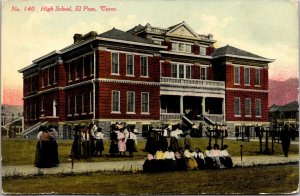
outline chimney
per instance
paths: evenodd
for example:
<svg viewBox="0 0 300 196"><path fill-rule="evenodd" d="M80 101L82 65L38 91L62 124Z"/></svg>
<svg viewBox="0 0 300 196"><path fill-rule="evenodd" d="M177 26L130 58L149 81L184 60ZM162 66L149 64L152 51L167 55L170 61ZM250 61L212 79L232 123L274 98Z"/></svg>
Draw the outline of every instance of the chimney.
<svg viewBox="0 0 300 196"><path fill-rule="evenodd" d="M78 43L82 41L83 41L83 35L81 34L74 34L73 38L74 40L74 44Z"/></svg>
<svg viewBox="0 0 300 196"><path fill-rule="evenodd" d="M97 32L95 31L90 31L90 32L86 34L83 36L83 40L88 40L86 39L92 38L97 36Z"/></svg>

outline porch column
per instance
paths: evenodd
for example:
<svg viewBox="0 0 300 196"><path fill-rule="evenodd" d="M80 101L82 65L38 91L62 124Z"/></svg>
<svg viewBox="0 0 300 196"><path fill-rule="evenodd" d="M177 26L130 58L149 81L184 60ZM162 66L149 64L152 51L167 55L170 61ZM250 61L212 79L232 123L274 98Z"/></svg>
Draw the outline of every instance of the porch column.
<svg viewBox="0 0 300 196"><path fill-rule="evenodd" d="M222 103L222 109L223 119L225 123L225 118L226 120L225 115L226 115L225 112L226 112L225 109L225 98L223 98Z"/></svg>
<svg viewBox="0 0 300 196"><path fill-rule="evenodd" d="M180 96L180 114L184 114L183 107L183 96Z"/></svg>
<svg viewBox="0 0 300 196"><path fill-rule="evenodd" d="M207 97L202 97L202 115L206 114L205 113L205 98Z"/></svg>

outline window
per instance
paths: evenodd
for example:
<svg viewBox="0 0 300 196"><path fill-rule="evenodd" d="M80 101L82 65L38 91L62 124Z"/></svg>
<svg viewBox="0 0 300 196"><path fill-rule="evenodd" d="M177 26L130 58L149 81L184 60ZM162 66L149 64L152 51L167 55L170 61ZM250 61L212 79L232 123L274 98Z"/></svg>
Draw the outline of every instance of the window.
<svg viewBox="0 0 300 196"><path fill-rule="evenodd" d="M53 69L53 84L56 84L57 80L56 82L56 66L54 66Z"/></svg>
<svg viewBox="0 0 300 196"><path fill-rule="evenodd" d="M141 57L141 76L146 76L147 78L148 74L148 61L147 57Z"/></svg>
<svg viewBox="0 0 300 196"><path fill-rule="evenodd" d="M84 57L80 60L82 60L82 77L85 78L86 77L85 72L85 58L87 57Z"/></svg>
<svg viewBox="0 0 300 196"><path fill-rule="evenodd" d="M153 42L159 45L163 45L162 44L163 39L156 38L152 38Z"/></svg>
<svg viewBox="0 0 300 196"><path fill-rule="evenodd" d="M134 75L134 56L132 55L127 55L127 75Z"/></svg>
<svg viewBox="0 0 300 196"><path fill-rule="evenodd" d="M255 101L255 105L256 117L261 117L261 100L260 99L256 99Z"/></svg>
<svg viewBox="0 0 300 196"><path fill-rule="evenodd" d="M74 61L75 65L75 80L78 80L79 78L79 65L77 60Z"/></svg>
<svg viewBox="0 0 300 196"><path fill-rule="evenodd" d="M236 116L240 116L241 114L241 109L240 98L239 97L235 97L234 100L234 115Z"/></svg>
<svg viewBox="0 0 300 196"><path fill-rule="evenodd" d="M82 111L81 112L82 114L85 113L85 94L82 94L82 107L81 105Z"/></svg>
<svg viewBox="0 0 300 196"><path fill-rule="evenodd" d="M142 113L149 113L149 93L142 92L141 96L142 95L141 99L142 111L141 109Z"/></svg>
<svg viewBox="0 0 300 196"><path fill-rule="evenodd" d="M50 86L50 66L47 70L47 74L48 82L48 86Z"/></svg>
<svg viewBox="0 0 300 196"><path fill-rule="evenodd" d="M172 50L174 51L178 51L179 50L178 47L179 49L179 44L177 42L173 42L172 45Z"/></svg>
<svg viewBox="0 0 300 196"><path fill-rule="evenodd" d="M93 113L94 111L94 102L93 93L91 90L90 95L90 113Z"/></svg>
<svg viewBox="0 0 300 196"><path fill-rule="evenodd" d="M71 63L68 63L68 80L69 82L72 81L71 68Z"/></svg>
<svg viewBox="0 0 300 196"><path fill-rule="evenodd" d="M90 73L91 76L94 75L94 55L92 54L90 55L89 55L88 59L89 59Z"/></svg>
<svg viewBox="0 0 300 196"><path fill-rule="evenodd" d="M205 67L201 67L201 78L199 79L204 80L208 79L207 78L207 68Z"/></svg>
<svg viewBox="0 0 300 196"><path fill-rule="evenodd" d="M135 93L133 92L127 92L127 112L129 112L134 113L135 111Z"/></svg>
<svg viewBox="0 0 300 196"><path fill-rule="evenodd" d="M191 50L192 44L188 43L180 42L172 42L172 51L176 51L188 53L191 53Z"/></svg>
<svg viewBox="0 0 300 196"><path fill-rule="evenodd" d="M71 96L68 96L68 100L67 98L68 102L67 105L68 103L68 109L67 107L68 113L69 114L71 114Z"/></svg>
<svg viewBox="0 0 300 196"><path fill-rule="evenodd" d="M173 78L177 78L177 64L171 64L171 70L172 76Z"/></svg>
<svg viewBox="0 0 300 196"><path fill-rule="evenodd" d="M44 99L42 97L41 102L41 111L44 111Z"/></svg>
<svg viewBox="0 0 300 196"><path fill-rule="evenodd" d="M34 118L36 121L37 117L37 104L35 102L34 107Z"/></svg>
<svg viewBox="0 0 300 196"><path fill-rule="evenodd" d="M187 65L186 66L186 77L187 79L191 79L191 66Z"/></svg>
<svg viewBox="0 0 300 196"><path fill-rule="evenodd" d="M245 77L245 82L244 80L245 85L250 85L250 68L249 67L245 67L245 71L244 75L245 73L244 79Z"/></svg>
<svg viewBox="0 0 300 196"><path fill-rule="evenodd" d="M245 116L251 116L251 99L250 98L246 98L245 101Z"/></svg>
<svg viewBox="0 0 300 196"><path fill-rule="evenodd" d="M112 112L120 112L120 91L112 91Z"/></svg>
<svg viewBox="0 0 300 196"><path fill-rule="evenodd" d="M234 68L234 84L240 84L240 67L236 66Z"/></svg>
<svg viewBox="0 0 300 196"><path fill-rule="evenodd" d="M75 115L78 114L79 106L80 105L79 102L79 96L77 95L75 95L75 112L74 110Z"/></svg>
<svg viewBox="0 0 300 196"><path fill-rule="evenodd" d="M180 52L184 52L185 48L185 44L183 43L179 43L179 50Z"/></svg>
<svg viewBox="0 0 300 196"><path fill-rule="evenodd" d="M45 86L44 81L44 70L42 70L41 80L42 84L42 88Z"/></svg>
<svg viewBox="0 0 300 196"><path fill-rule="evenodd" d="M185 50L186 53L191 53L191 45L186 45Z"/></svg>
<svg viewBox="0 0 300 196"><path fill-rule="evenodd" d="M206 47L200 46L200 55L206 55Z"/></svg>
<svg viewBox="0 0 300 196"><path fill-rule="evenodd" d="M259 87L260 83L260 69L255 69L255 85L258 85Z"/></svg>
<svg viewBox="0 0 300 196"><path fill-rule="evenodd" d="M179 78L184 78L184 65L180 64L179 65Z"/></svg>
<svg viewBox="0 0 300 196"><path fill-rule="evenodd" d="M119 54L117 53L112 53L112 74L119 74Z"/></svg>

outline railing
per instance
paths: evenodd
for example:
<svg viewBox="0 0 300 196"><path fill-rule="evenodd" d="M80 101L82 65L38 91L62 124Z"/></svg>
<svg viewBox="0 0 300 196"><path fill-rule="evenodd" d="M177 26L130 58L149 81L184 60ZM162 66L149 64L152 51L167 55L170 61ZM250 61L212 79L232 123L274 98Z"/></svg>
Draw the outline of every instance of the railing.
<svg viewBox="0 0 300 196"><path fill-rule="evenodd" d="M199 86L216 87L224 87L225 89L225 82L221 81L204 80L194 79L187 79L175 78L165 77L161 77L160 80L161 83L176 84L186 85L191 86Z"/></svg>
<svg viewBox="0 0 300 196"><path fill-rule="evenodd" d="M288 118L286 119L277 119L277 122L280 123L288 122L289 123L296 123L297 122L296 118Z"/></svg>
<svg viewBox="0 0 300 196"><path fill-rule="evenodd" d="M181 114L179 113L162 113L161 116L161 120L180 120L181 118Z"/></svg>
<svg viewBox="0 0 300 196"><path fill-rule="evenodd" d="M217 123L224 122L224 115L220 114L207 114L204 116L206 116L210 119Z"/></svg>

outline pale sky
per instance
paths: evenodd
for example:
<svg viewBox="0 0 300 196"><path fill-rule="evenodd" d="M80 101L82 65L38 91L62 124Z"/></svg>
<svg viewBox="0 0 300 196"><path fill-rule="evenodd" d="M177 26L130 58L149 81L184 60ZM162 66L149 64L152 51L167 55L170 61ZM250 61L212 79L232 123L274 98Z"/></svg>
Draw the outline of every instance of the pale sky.
<svg viewBox="0 0 300 196"><path fill-rule="evenodd" d="M1 70L2 86L4 103L20 102L22 87L22 75L17 71L31 64L33 60L52 51L61 49L73 43L73 34L78 33L84 34L91 31L104 32L114 27L125 31L136 25L149 23L153 26L165 28L184 21L199 34L213 34L216 41L215 47L230 45L270 59L275 59L275 62L269 65L269 79L285 80L291 77L298 77L298 9L296 0L159 0L63 0L7 0L2 3L2 47ZM71 6L74 11L76 6L87 6L96 8L97 12L41 12L41 6L62 6L67 7ZM118 11L100 11L99 6L115 7ZM34 11L24 11L25 7L34 6ZM12 6L17 6L21 11L12 11Z"/></svg>

